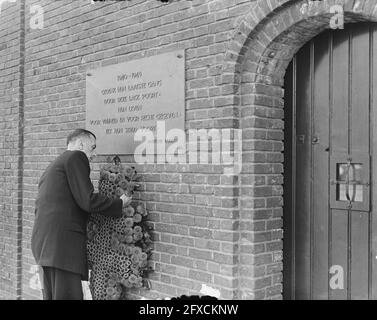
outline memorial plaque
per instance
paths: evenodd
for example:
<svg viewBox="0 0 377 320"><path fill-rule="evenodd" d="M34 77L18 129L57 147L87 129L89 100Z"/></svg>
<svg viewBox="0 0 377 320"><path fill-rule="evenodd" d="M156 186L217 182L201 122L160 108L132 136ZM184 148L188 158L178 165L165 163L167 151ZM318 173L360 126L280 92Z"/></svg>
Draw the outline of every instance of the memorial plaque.
<svg viewBox="0 0 377 320"><path fill-rule="evenodd" d="M185 61L184 50L181 50L155 56L126 62L88 71L86 79L86 128L94 133L97 137L97 154L133 154L135 149L141 142L134 142L134 134L139 129L149 129L156 136L156 127L157 121L164 121L166 133L171 129L184 129L185 95Z"/></svg>

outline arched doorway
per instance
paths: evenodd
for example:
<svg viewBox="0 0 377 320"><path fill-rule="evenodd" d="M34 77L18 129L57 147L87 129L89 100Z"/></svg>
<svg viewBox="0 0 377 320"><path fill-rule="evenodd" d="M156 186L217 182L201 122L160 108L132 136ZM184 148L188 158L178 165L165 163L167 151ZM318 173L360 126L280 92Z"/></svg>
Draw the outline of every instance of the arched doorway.
<svg viewBox="0 0 377 320"><path fill-rule="evenodd" d="M300 49L289 66L285 78L285 99L284 228L284 278L283 296L287 299L372 299L377 286L373 264L377 257L372 249L377 233L377 225L373 217L377 212L377 195L371 182L376 179L377 139L377 41L377 26L371 23L347 24L344 30L330 30L320 34Z"/></svg>
<svg viewBox="0 0 377 320"><path fill-rule="evenodd" d="M239 186L239 221L237 270L238 274L236 293L241 299L279 299L288 292L287 281L292 281L287 272L287 237L286 222L288 218L284 216L286 186L284 167L285 145L284 133L289 121L285 118L284 83L287 68L293 57L307 42L330 28L334 14L330 12L334 5L341 6L344 13L345 26L356 26L356 23L368 23L377 22L377 0L369 1L326 0L320 1L294 0L271 1L257 0L251 4L250 9L239 23L228 46L218 83L233 109L234 126L243 130L243 152L242 171L237 182ZM373 235L369 242L371 256L377 252L377 237ZM373 285L368 288L368 298L377 299L377 288ZM371 169L370 190L377 186L377 177ZM377 270L377 259L369 259L369 270ZM374 230L377 218L369 213L371 220L369 224ZM373 284L377 282L377 273L368 271ZM332 279L329 273L328 280ZM337 29L332 32L342 31Z"/></svg>

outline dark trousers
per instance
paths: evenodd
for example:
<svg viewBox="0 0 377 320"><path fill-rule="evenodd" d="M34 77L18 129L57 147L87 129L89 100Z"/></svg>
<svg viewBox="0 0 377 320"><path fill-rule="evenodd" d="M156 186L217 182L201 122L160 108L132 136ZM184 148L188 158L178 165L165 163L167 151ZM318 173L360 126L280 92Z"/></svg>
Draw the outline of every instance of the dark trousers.
<svg viewBox="0 0 377 320"><path fill-rule="evenodd" d="M43 267L43 300L83 300L83 294L81 280L81 275L63 270L51 267Z"/></svg>

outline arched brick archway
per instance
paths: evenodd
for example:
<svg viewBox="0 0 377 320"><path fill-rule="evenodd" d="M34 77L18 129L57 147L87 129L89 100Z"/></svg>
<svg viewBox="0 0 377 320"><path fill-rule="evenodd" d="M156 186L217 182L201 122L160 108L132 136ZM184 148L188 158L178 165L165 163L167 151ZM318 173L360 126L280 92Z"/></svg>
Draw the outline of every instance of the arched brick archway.
<svg viewBox="0 0 377 320"><path fill-rule="evenodd" d="M240 178L240 241L239 246L238 299L267 299L271 297L278 297L282 290L282 242L283 236L282 223L283 201L283 164L284 94L283 85L286 68L296 52L308 41L326 29L330 28L330 19L334 16L329 9L334 5L343 5L345 23L360 22L377 22L377 0L345 0L341 1L329 0L318 1L296 0L260 0L255 2L250 11L240 23L229 45L223 66L222 85L232 86L234 96L238 106L239 126L243 131L243 168Z"/></svg>

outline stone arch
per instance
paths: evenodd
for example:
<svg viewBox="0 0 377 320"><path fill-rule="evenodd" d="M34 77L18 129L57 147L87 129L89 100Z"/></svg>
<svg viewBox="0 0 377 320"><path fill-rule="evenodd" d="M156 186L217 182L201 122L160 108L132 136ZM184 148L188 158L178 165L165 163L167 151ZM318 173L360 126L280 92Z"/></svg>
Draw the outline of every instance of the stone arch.
<svg viewBox="0 0 377 320"><path fill-rule="evenodd" d="M240 177L240 190L239 207L240 211L238 283L237 298L244 299L264 299L281 297L282 285L282 244L283 234L282 223L283 201L283 167L284 91L283 87L286 68L296 52L307 42L326 29L330 29L330 20L335 15L330 12L331 6L340 5L344 8L344 23L377 22L377 0L326 0L320 1L298 0L257 0L238 26L228 47L223 66L222 85L231 84L234 88L234 96L238 98L239 127L243 130L243 168Z"/></svg>

